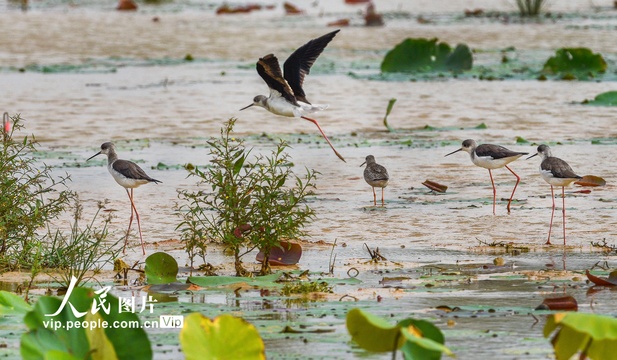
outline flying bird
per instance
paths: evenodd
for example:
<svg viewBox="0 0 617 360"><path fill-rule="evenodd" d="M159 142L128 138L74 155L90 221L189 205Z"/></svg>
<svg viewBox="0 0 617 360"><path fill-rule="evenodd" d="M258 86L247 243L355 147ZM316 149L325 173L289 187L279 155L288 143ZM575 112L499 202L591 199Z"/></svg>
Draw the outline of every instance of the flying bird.
<svg viewBox="0 0 617 360"><path fill-rule="evenodd" d="M244 110L255 105L263 108L277 115L289 117L299 117L315 124L323 137L338 157L343 161L345 160L334 147L320 126L317 120L310 118L304 115L326 109L327 105L310 104L302 87L305 76L310 73L310 68L327 45L340 30L336 30L306 43L291 54L284 64L284 76L277 58L272 53L260 58L256 65L257 71L270 89L270 96L260 95L254 97L253 103L239 110Z"/></svg>

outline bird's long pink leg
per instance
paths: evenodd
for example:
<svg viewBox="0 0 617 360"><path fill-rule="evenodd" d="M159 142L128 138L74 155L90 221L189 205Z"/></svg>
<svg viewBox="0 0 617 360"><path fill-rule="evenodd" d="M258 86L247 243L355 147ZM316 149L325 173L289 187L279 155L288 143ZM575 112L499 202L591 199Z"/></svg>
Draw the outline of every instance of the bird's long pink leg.
<svg viewBox="0 0 617 360"><path fill-rule="evenodd" d="M562 198L563 204L562 202L563 221L563 225L564 243L564 247L566 244L566 217L565 212L566 214L565 199L565 187L562 186Z"/></svg>
<svg viewBox="0 0 617 360"><path fill-rule="evenodd" d="M315 124L318 128L323 137L327 142L334 152L342 161L346 162L346 160L339 154L330 141L321 128L317 121L318 120L313 119L303 116L300 117L311 122Z"/></svg>
<svg viewBox="0 0 617 360"><path fill-rule="evenodd" d="M493 212L494 216L496 213L496 209L495 211L496 205L496 189L492 175L492 173L490 169L488 169L493 189Z"/></svg>
<svg viewBox="0 0 617 360"><path fill-rule="evenodd" d="M132 188L129 197L131 202L132 210L133 211L134 209L135 213L138 227L142 249L143 255L145 255L145 247L144 245L142 233L140 225L140 217L135 205L133 195L133 190ZM127 235L127 242L128 240L128 233ZM131 215L131 221L132 219L132 213ZM128 194L128 190L127 188L127 192ZM125 246L126 248L126 244L125 242Z"/></svg>
<svg viewBox="0 0 617 360"><path fill-rule="evenodd" d="M382 206L384 206L384 189L382 186L382 200L381 198L382 202Z"/></svg>
<svg viewBox="0 0 617 360"><path fill-rule="evenodd" d="M551 189L552 207L552 211L551 218L549 226L548 239L545 245L551 245L550 239L552 227L553 220L555 208L555 204L553 187L551 184Z"/></svg>
<svg viewBox="0 0 617 360"><path fill-rule="evenodd" d="M125 242L123 249L123 253L124 255L128 242L128 240L132 223L134 214L134 209L132 197L130 192L128 188L124 189L126 190L128 196L131 203L131 213L128 227L126 235Z"/></svg>
<svg viewBox="0 0 617 360"><path fill-rule="evenodd" d="M505 164L505 168L507 168L517 179L517 181L514 187L510 198L508 202L507 209L508 213L510 213L510 205L514 195L516 188L520 181L520 177L506 165Z"/></svg>

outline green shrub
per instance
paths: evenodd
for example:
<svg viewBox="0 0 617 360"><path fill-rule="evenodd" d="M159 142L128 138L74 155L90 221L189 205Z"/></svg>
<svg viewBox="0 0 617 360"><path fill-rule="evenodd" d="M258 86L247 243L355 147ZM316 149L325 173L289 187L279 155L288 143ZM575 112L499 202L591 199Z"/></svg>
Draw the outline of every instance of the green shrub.
<svg viewBox="0 0 617 360"><path fill-rule="evenodd" d="M208 242L217 242L226 245L234 255L236 275L241 276L249 275L242 265L241 257L256 248L264 252L265 257L261 273L265 274L270 272L268 257L271 248L279 245L281 240L294 238L304 235L303 229L312 219L315 212L306 205L302 205L311 188L314 187L315 172L307 169L307 175L303 178L296 176L289 165L289 156L283 151L289 146L282 141L269 157L251 155L252 149L246 149L242 140L231 136L236 119L230 119L221 130L221 137L209 140L212 166L203 169L195 168L190 170L190 175L200 178L198 185L211 186L211 191L200 190L196 192L180 191L179 196L183 203L176 209L182 220L178 227L181 231L192 264L196 255L204 256ZM295 186L287 189L286 184L290 180L295 181Z"/></svg>
<svg viewBox="0 0 617 360"><path fill-rule="evenodd" d="M0 271L9 271L31 267L37 256L41 242L37 230L45 228L49 221L58 217L76 195L65 187L69 179L68 175L58 178L53 177L49 166L45 165L41 168L36 164L36 160L32 154L36 152L37 143L34 136L27 136L18 141L14 138L15 134L23 128L21 116L17 115L12 117L13 127L9 134L3 137L0 147L0 211Z"/></svg>

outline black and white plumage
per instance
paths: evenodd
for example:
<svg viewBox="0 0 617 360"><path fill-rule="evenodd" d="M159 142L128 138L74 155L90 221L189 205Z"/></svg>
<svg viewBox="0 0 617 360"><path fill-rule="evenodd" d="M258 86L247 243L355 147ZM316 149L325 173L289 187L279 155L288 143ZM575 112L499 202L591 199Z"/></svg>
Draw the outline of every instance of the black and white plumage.
<svg viewBox="0 0 617 360"><path fill-rule="evenodd" d="M120 186L124 187L131 202L131 214L124 247L123 252L128 242L128 238L133 219L133 212L135 213L137 221L140 238L143 253L145 256L145 250L142 233L140 225L140 218L134 202L133 189L145 184L152 182L157 183L161 183L161 181L150 177L138 165L131 161L119 159L116 153L114 143L107 142L102 144L99 152L87 159L87 161L101 154L107 155L108 161L108 169L113 178Z"/></svg>
<svg viewBox="0 0 617 360"><path fill-rule="evenodd" d="M386 168L381 165L377 164L375 159L373 155L369 155L365 158L365 162L360 165L361 166L367 164L363 174L366 182L372 187L374 198L374 205L376 205L376 198L375 187L380 187L382 190L382 207L384 204L384 189L387 185L389 181L389 175Z"/></svg>
<svg viewBox="0 0 617 360"><path fill-rule="evenodd" d="M527 158L529 159L538 155L543 159L540 165L540 173L542 177L551 187L552 211L549 229L548 238L546 244L551 245L550 239L555 209L555 199L553 186L562 186L562 201L563 225L564 245L566 244L565 197L565 187L578 180L582 179L582 177L576 174L567 162L559 158L552 156L549 146L545 145L540 145L537 149L537 153Z"/></svg>
<svg viewBox="0 0 617 360"><path fill-rule="evenodd" d="M307 114L326 109L327 105L311 104L307 99L302 86L306 75L310 74L310 68L328 44L340 30L336 30L308 42L293 52L283 65L284 75L277 58L272 53L260 58L256 65L257 72L267 84L270 90L269 96L259 95L253 98L253 103L239 110L244 110L252 106L262 107L274 114L289 117L300 117L315 124L323 137L335 153L341 160L346 161L336 150L316 120L305 116Z"/></svg>
<svg viewBox="0 0 617 360"><path fill-rule="evenodd" d="M510 171L515 176L517 180L508 202L507 208L508 214L510 211L510 207L516 188L520 181L520 177L506 165L516 160L522 156L528 154L527 152L518 152L510 150L500 145L486 144L477 145L475 141L471 139L463 141L461 148L444 156L448 156L460 151L464 151L470 154L471 159L474 164L483 168L488 169L493 189L493 214L495 214L496 198L496 189L491 170L504 167Z"/></svg>

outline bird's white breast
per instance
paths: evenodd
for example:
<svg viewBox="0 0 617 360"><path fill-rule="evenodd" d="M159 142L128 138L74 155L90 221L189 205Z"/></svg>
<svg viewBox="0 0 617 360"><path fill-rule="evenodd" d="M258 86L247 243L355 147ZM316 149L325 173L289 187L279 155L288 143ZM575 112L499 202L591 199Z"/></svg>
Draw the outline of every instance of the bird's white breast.
<svg viewBox="0 0 617 360"><path fill-rule="evenodd" d="M113 163L108 165L108 169L110 173L116 182L121 186L125 188L136 188L147 183L147 180L139 179L133 179L126 177L119 172L113 169Z"/></svg>
<svg viewBox="0 0 617 360"><path fill-rule="evenodd" d="M495 159L489 156L482 157L478 156L472 156L472 162L476 165L488 169L495 169L500 168L515 160L520 156L516 157L512 157L497 159Z"/></svg>
<svg viewBox="0 0 617 360"><path fill-rule="evenodd" d="M549 184L555 186L568 186L573 182L579 180L575 178L560 178L554 177L551 171L540 168L540 172L543 179Z"/></svg>

